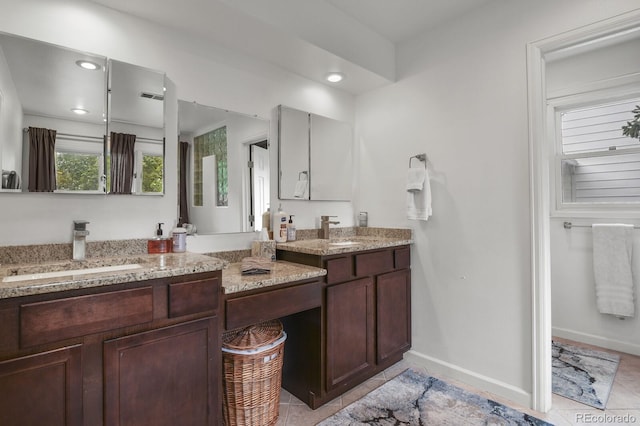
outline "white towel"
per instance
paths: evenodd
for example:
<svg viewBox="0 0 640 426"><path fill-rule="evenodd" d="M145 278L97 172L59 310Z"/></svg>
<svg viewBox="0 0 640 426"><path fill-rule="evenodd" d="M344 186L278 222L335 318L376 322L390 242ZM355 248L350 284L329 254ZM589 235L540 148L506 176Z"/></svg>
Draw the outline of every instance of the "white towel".
<svg viewBox="0 0 640 426"><path fill-rule="evenodd" d="M632 252L632 235L633 225L619 224L594 224L592 228L593 240L593 253L594 273L596 288L596 300L598 309L600 313L626 317L633 317L635 312L634 301L634 285L631 266Z"/></svg>
<svg viewBox="0 0 640 426"><path fill-rule="evenodd" d="M307 191L308 185L308 180L298 180L296 183L294 191L294 198L304 198Z"/></svg>
<svg viewBox="0 0 640 426"><path fill-rule="evenodd" d="M424 175L423 185L421 190L407 190L407 213L408 219L417 220L422 220L426 221L432 214L432 202L430 182L428 171L424 168L422 168Z"/></svg>
<svg viewBox="0 0 640 426"><path fill-rule="evenodd" d="M407 172L407 184L406 189L411 192L416 191L422 191L426 177L426 170L423 166L419 168L409 168Z"/></svg>

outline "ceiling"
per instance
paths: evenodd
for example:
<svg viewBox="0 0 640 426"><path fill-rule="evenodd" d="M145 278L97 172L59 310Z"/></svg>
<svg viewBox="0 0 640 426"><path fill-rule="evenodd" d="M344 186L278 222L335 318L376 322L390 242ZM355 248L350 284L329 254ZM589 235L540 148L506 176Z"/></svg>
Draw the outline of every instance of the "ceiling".
<svg viewBox="0 0 640 426"><path fill-rule="evenodd" d="M340 71L347 77L336 86L355 95L395 81L395 51L398 44L414 38L447 21L480 7L492 0L231 0L90 0L95 3L185 32L197 37L216 41L220 45L273 64L311 80L330 85L324 78L329 71Z"/></svg>

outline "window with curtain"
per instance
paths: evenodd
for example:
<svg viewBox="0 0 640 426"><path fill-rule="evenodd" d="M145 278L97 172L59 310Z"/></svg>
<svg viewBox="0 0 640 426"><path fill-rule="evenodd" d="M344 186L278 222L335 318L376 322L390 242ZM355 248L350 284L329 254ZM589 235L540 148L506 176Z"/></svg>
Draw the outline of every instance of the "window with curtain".
<svg viewBox="0 0 640 426"><path fill-rule="evenodd" d="M216 206L228 206L228 179L227 156L227 129L225 125L212 131L194 138L194 206L203 206L203 190L204 186L203 177L203 158L214 155L216 159Z"/></svg>

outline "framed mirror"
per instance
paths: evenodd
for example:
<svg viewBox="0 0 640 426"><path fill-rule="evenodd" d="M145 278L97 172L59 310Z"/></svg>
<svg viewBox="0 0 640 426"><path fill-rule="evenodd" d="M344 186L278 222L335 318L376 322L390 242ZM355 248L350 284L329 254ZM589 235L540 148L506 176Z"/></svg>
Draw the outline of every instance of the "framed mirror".
<svg viewBox="0 0 640 426"><path fill-rule="evenodd" d="M278 109L279 161L279 179L278 186L280 199L347 201L351 200L353 138L351 126L344 122L280 105Z"/></svg>
<svg viewBox="0 0 640 426"><path fill-rule="evenodd" d="M109 60L108 111L108 131L106 147L107 159L107 190L109 194L164 195L164 107L165 73L114 60Z"/></svg>
<svg viewBox="0 0 640 426"><path fill-rule="evenodd" d="M8 34L0 34L0 163L2 167L2 191L21 192L61 192L99 194L104 194L104 146L106 102L106 57L79 51Z"/></svg>
<svg viewBox="0 0 640 426"><path fill-rule="evenodd" d="M180 100L178 104L180 192L180 223L187 223L199 234L254 232L262 229L262 214L269 208L270 180L269 147L269 120L186 101Z"/></svg>

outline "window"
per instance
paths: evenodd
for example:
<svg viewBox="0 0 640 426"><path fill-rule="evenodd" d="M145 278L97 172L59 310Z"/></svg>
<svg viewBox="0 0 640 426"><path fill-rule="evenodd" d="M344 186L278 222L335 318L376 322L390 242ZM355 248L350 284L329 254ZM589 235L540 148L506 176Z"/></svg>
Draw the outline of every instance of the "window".
<svg viewBox="0 0 640 426"><path fill-rule="evenodd" d="M57 134L55 146L56 192L99 193L104 193L104 164L103 141L102 137L70 135L62 133Z"/></svg>
<svg viewBox="0 0 640 426"><path fill-rule="evenodd" d="M228 184L227 161L227 129L225 125L212 131L194 138L194 206L204 206L205 193L209 187L210 182L205 182L205 176L212 172L216 182L215 193L215 205L219 207L224 206L228 206ZM207 161L212 159L215 161ZM216 170L208 170L212 168Z"/></svg>
<svg viewBox="0 0 640 426"><path fill-rule="evenodd" d="M640 141L623 135L622 126L633 119L632 111L640 102L639 96L611 101L600 101L596 100L562 109L556 108L557 143L556 148L556 200L558 209L603 208L640 208Z"/></svg>
<svg viewBox="0 0 640 426"><path fill-rule="evenodd" d="M136 189L135 193L144 194L163 194L163 169L164 167L162 154L152 153L141 151L136 151L135 178L134 186Z"/></svg>

